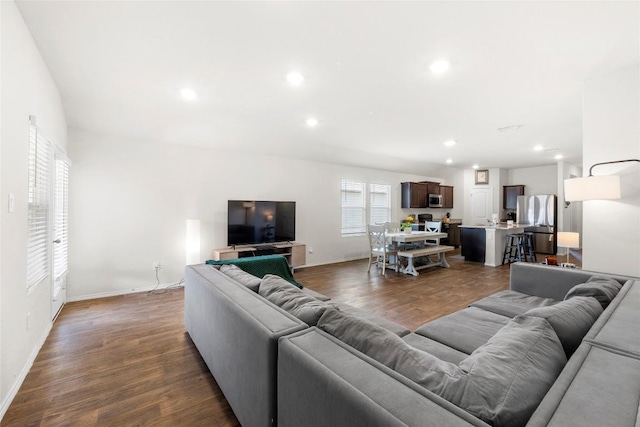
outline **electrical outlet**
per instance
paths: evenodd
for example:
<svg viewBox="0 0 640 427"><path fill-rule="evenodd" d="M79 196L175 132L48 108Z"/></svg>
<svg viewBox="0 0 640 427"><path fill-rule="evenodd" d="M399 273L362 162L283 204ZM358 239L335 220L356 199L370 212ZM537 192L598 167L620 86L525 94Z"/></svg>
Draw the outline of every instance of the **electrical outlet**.
<svg viewBox="0 0 640 427"><path fill-rule="evenodd" d="M26 315L26 330L29 331L30 327L30 320L31 314L29 311Z"/></svg>
<svg viewBox="0 0 640 427"><path fill-rule="evenodd" d="M311 255L313 252L313 247L309 246L308 251Z"/></svg>
<svg viewBox="0 0 640 427"><path fill-rule="evenodd" d="M153 271L157 271L161 269L161 263L158 261L154 261L153 264Z"/></svg>

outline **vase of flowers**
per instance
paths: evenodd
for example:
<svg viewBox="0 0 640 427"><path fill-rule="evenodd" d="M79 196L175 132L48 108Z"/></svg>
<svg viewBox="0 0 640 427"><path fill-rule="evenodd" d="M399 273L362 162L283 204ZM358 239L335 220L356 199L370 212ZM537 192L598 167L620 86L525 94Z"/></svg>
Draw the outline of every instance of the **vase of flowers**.
<svg viewBox="0 0 640 427"><path fill-rule="evenodd" d="M411 234L412 230L412 226L414 219L412 216L407 216L400 226L401 231L403 231L407 234Z"/></svg>

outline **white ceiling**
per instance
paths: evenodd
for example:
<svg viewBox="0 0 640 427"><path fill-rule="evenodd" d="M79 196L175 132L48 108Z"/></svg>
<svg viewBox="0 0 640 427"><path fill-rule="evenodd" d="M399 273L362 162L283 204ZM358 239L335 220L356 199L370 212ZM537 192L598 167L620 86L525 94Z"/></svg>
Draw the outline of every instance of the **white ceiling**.
<svg viewBox="0 0 640 427"><path fill-rule="evenodd" d="M563 154L568 162L581 163L581 100L584 81L639 62L639 2L518 2L396 2L338 1L334 2L18 1L19 8L59 88L69 127L152 141L239 150L430 175L451 158L453 167L521 167L554 164L554 154ZM447 73L438 77L429 71L431 61L446 57L452 65ZM286 80L286 74L296 68L306 77L302 85L294 89ZM180 95L182 87L192 87L200 97L194 102L185 102ZM319 120L318 126L310 129L304 122L310 114ZM518 130L499 132L498 127L524 125ZM442 146L448 138L458 141L452 149ZM535 144L542 144L547 150L534 152Z"/></svg>

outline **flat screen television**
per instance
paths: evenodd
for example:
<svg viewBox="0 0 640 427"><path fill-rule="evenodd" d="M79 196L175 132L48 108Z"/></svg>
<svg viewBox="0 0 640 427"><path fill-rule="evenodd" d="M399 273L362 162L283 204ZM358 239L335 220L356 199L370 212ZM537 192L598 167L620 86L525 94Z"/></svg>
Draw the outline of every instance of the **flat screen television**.
<svg viewBox="0 0 640 427"><path fill-rule="evenodd" d="M252 245L267 244L277 242L293 242L295 238L296 203L291 201L264 201L242 200L228 200L228 245Z"/></svg>

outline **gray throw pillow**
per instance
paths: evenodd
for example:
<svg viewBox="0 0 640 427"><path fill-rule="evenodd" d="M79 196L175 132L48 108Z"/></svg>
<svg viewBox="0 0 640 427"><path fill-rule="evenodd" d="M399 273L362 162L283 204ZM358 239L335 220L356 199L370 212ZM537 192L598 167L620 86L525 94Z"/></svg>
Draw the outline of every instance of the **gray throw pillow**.
<svg viewBox="0 0 640 427"><path fill-rule="evenodd" d="M257 293L261 282L261 279L246 272L237 266L233 264L224 264L220 266L219 270L226 275L240 283L244 285L252 291Z"/></svg>
<svg viewBox="0 0 640 427"><path fill-rule="evenodd" d="M335 308L335 305L321 301L307 294L299 288L280 277L275 275L267 274L262 279L258 292L263 297L279 307L293 315L305 323L310 326L315 326L320 318L327 308Z"/></svg>
<svg viewBox="0 0 640 427"><path fill-rule="evenodd" d="M377 325L342 312L327 310L319 320L318 327L411 380L446 399L493 426L505 426L524 425L556 379L566 362L565 354L555 333L547 321L541 318L519 316L512 320L484 345L480 347L457 366L439 359L428 353L412 347L397 336Z"/></svg>
<svg viewBox="0 0 640 427"><path fill-rule="evenodd" d="M599 301L603 309L607 307L612 300L616 297L622 286L619 282L614 279L602 277L593 276L586 282L575 286L569 290L564 299L566 300L575 296L594 297Z"/></svg>
<svg viewBox="0 0 640 427"><path fill-rule="evenodd" d="M550 323L561 342L568 359L571 356L580 344L586 334L603 311L601 304L594 297L581 297L575 296L551 306L531 309L524 314L524 316L533 316L545 319Z"/></svg>

